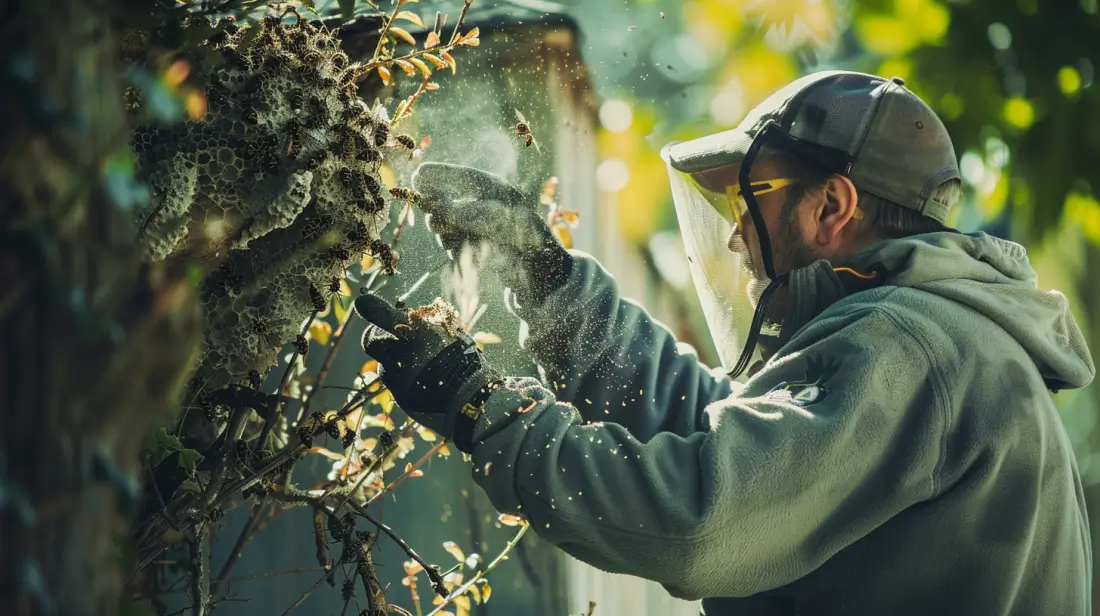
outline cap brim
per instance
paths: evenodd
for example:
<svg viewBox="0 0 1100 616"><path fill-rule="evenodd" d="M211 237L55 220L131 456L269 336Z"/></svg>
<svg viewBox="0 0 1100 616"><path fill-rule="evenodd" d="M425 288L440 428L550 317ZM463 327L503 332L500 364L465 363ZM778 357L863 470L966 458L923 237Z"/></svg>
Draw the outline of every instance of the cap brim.
<svg viewBox="0 0 1100 616"><path fill-rule="evenodd" d="M661 152L662 158L676 170L686 173L695 173L741 163L752 143L754 138L739 128L698 138L693 140L673 143L666 146Z"/></svg>

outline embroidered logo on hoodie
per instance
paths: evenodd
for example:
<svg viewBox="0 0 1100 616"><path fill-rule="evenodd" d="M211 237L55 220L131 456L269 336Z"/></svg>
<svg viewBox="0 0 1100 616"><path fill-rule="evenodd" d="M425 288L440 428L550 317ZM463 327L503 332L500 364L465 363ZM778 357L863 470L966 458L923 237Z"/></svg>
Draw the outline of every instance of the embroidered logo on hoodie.
<svg viewBox="0 0 1100 616"><path fill-rule="evenodd" d="M803 407L807 407L822 401L828 396L829 391L825 385L839 369L841 362L837 360L826 359L821 357L806 357L806 377L799 381L787 381L779 383L764 396L779 402L794 404Z"/></svg>

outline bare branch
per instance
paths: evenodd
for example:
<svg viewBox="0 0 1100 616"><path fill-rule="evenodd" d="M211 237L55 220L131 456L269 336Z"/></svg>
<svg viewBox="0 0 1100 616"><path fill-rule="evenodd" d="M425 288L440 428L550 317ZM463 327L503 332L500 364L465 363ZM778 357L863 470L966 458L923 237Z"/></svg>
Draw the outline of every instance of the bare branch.
<svg viewBox="0 0 1100 616"><path fill-rule="evenodd" d="M483 578L494 569L498 564L504 560L512 549L517 545L529 528L530 524L524 523L515 536L484 570L480 570L467 582L457 588L449 594L444 597L444 601L426 615L433 616L441 611L446 606L458 597L464 594L479 580Z"/></svg>

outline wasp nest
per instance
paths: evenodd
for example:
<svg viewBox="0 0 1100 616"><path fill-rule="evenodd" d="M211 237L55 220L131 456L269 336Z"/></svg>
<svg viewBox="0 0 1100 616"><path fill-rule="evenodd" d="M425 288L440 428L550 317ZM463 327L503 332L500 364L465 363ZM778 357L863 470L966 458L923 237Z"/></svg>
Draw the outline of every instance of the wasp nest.
<svg viewBox="0 0 1100 616"><path fill-rule="evenodd" d="M389 127L357 98L353 68L331 33L300 19L287 21L269 15L258 27L239 27L230 19L220 21L215 36L188 56L197 81L204 85L209 109L199 121L140 126L132 138L138 173L150 186L151 204L139 213L140 237L150 259L197 259L211 270L200 288L207 315L205 356L193 381L193 392L255 381L275 363L278 349L295 339L307 317L327 303L335 278L366 252L382 253L386 248L378 239L389 212L378 173L383 150L390 146ZM134 96L127 104L138 109L141 103Z"/></svg>

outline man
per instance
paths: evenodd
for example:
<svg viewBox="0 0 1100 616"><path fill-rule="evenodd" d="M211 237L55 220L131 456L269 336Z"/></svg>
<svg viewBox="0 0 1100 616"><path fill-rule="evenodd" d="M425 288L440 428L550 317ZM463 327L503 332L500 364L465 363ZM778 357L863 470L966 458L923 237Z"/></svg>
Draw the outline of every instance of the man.
<svg viewBox="0 0 1100 616"><path fill-rule="evenodd" d="M500 511L524 514L536 532L576 557L602 569L656 580L677 598L702 599L706 615L846 614L1078 615L1091 613L1091 548L1080 478L1050 391L1086 386L1095 368L1062 294L1040 291L1022 246L981 234L961 235L943 224L960 191L955 153L942 122L897 79L830 71L797 80L757 107L737 129L665 148L681 228L712 333L729 374L708 370L638 306L618 297L614 280L589 257L560 249L521 193L492 176L460 166L424 165L415 180L445 246L489 240L516 265L507 275L532 333L526 347L546 372L549 387L533 379L501 379L467 337L414 320L370 295L357 299L357 309L370 323L363 346L386 370L383 378L404 410L472 455L474 477ZM758 345L763 357L746 372ZM738 317L745 304L752 321Z"/></svg>

